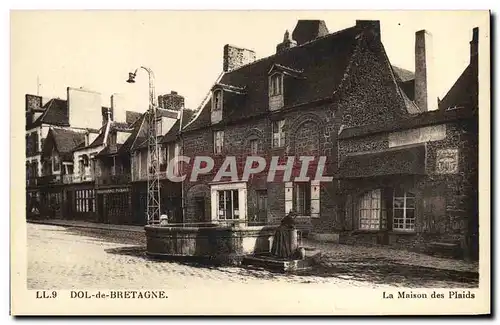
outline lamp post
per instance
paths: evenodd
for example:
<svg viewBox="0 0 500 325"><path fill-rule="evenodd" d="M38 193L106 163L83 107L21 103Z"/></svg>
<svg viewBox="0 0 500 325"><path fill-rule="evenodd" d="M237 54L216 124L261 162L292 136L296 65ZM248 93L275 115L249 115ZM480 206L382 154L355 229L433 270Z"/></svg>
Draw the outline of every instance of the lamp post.
<svg viewBox="0 0 500 325"><path fill-rule="evenodd" d="M161 211L160 210L160 193L159 170L159 150L157 138L156 121L157 123L157 104L154 83L154 74L152 70L146 67L142 66L140 68L145 70L148 74L149 78L149 108L146 114L148 124L147 143L148 141L147 178L147 224L159 224ZM135 83L135 79L138 69L133 72L129 73L128 83Z"/></svg>

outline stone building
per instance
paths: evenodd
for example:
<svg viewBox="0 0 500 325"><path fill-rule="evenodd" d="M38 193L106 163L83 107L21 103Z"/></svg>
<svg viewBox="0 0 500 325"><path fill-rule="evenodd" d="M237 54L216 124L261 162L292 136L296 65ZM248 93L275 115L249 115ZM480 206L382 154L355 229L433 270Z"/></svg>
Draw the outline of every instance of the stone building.
<svg viewBox="0 0 500 325"><path fill-rule="evenodd" d="M301 226L305 231L326 232L331 233L342 229L343 218L338 206L341 199L337 182L297 181L286 178L282 171L272 183L267 181L267 169L245 181L236 181L225 178L214 182L214 177L226 156L235 156L240 170L247 156L258 155L270 160L272 156L280 156L282 164L286 158L308 155L327 157L323 175L335 177L338 166L338 135L343 122L344 111L354 111L369 107L364 115L350 113L353 123L365 123L360 118L374 122L378 120L390 121L399 118L409 118L421 110L414 104L413 73L391 65L380 39L379 21L357 21L354 27L330 33L323 21L299 20L291 36L287 30L282 42L278 44L274 55L256 61L254 51L226 45L224 49L223 72L212 88L211 94L193 119L182 131L183 156L193 157L202 155L213 157L215 166L211 173L201 175L196 181L190 179L194 163L193 159L187 167L187 179L184 183L185 222L236 222L248 225L277 222L292 209L297 211ZM391 111L385 112L382 107L393 107ZM298 166L294 166L292 174L296 176Z"/></svg>
<svg viewBox="0 0 500 325"><path fill-rule="evenodd" d="M395 117L385 121L372 117L373 113L388 116L394 115L398 108L393 105L380 105L378 110L373 104L347 107L344 111L342 129L339 136L339 164L338 177L340 184L340 191L344 205L342 211L343 221L338 228L341 242L365 242L377 244L388 244L426 251L445 249L454 254L465 254L470 257L477 257L478 251L478 91L478 29L474 28L471 42L470 63L441 102L431 95L422 71L432 65L427 64L417 52L431 40L428 33L418 32L416 36L416 64L415 93L422 98L415 98L415 103L422 112L410 118Z"/></svg>

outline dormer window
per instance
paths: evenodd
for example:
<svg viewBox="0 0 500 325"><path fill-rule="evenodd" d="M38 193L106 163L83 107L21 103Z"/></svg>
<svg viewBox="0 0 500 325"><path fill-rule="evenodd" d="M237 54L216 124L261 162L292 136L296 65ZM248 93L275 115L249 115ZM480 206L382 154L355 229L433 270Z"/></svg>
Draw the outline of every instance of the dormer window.
<svg viewBox="0 0 500 325"><path fill-rule="evenodd" d="M214 111L218 111L222 110L222 106L223 94L222 90L215 90L213 94L213 98L212 109Z"/></svg>
<svg viewBox="0 0 500 325"><path fill-rule="evenodd" d="M283 88L282 90L283 81L282 83L283 78L282 74L278 73L274 74L270 77L270 85L269 94L270 96L274 96L281 95L283 92Z"/></svg>
<svg viewBox="0 0 500 325"><path fill-rule="evenodd" d="M162 119L160 118L156 120L156 136L161 136L162 134Z"/></svg>

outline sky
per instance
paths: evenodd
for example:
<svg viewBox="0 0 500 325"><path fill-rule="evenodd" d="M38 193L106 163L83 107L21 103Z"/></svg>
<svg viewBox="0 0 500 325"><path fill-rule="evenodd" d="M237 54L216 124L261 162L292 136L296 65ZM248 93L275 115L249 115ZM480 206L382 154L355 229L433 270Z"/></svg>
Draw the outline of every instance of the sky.
<svg viewBox="0 0 500 325"><path fill-rule="evenodd" d="M482 40L487 40L487 16L484 12L458 11L427 12L423 11L240 11L28 11L11 12L11 104L15 110L24 107L24 97L26 93L66 99L66 87L82 87L102 93L102 106L109 106L111 93L120 93L126 100L126 109L145 112L148 101L148 83L147 72L139 70L135 84L125 83L129 72L141 66L151 67L155 75L155 85L157 96L175 90L186 98L186 108L197 109L222 70L222 53L225 43L255 50L258 59L274 54L277 44L282 41L285 30L293 31L298 19L323 19L331 33L355 25L356 19L380 20L382 41L392 64L410 70L414 71L414 36L416 31L425 29L432 34L437 93L442 98L469 62L469 44L473 27L480 26L480 50Z"/></svg>

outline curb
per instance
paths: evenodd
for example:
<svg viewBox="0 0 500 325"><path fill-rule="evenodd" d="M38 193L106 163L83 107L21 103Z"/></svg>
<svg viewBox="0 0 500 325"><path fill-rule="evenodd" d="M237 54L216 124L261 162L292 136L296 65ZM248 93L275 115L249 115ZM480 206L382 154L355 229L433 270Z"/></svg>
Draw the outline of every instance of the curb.
<svg viewBox="0 0 500 325"><path fill-rule="evenodd" d="M27 220L27 223L38 224L57 226L66 227L77 228L96 229L103 230L116 231L129 232L144 233L144 229L139 230L131 229L127 229L112 227L106 227L95 225L88 225L68 224L55 222L34 220Z"/></svg>

